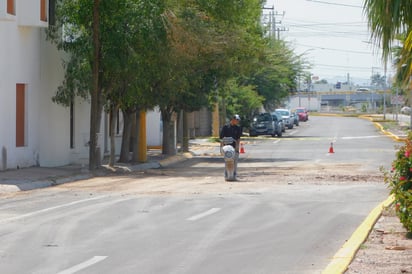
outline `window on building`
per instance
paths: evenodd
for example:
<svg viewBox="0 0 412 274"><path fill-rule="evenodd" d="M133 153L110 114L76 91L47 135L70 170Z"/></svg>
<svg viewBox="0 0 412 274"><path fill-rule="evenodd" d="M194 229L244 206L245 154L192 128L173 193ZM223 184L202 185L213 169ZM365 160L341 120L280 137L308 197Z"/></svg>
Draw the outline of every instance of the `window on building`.
<svg viewBox="0 0 412 274"><path fill-rule="evenodd" d="M40 0L40 20L46 22L47 22L48 8L48 0Z"/></svg>
<svg viewBox="0 0 412 274"><path fill-rule="evenodd" d="M26 90L26 85L24 84L16 84L16 147L22 147L26 145Z"/></svg>
<svg viewBox="0 0 412 274"><path fill-rule="evenodd" d="M10 14L15 15L15 0L7 0L7 13Z"/></svg>

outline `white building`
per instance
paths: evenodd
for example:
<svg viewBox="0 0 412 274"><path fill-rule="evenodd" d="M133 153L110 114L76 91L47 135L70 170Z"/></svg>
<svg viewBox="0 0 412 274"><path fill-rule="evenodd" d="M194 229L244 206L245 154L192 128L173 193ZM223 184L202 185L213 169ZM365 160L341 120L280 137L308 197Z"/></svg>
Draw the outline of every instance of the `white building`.
<svg viewBox="0 0 412 274"><path fill-rule="evenodd" d="M0 122L0 140L1 154L0 169L33 166L33 165L52 166L67 164L73 160L73 150L70 146L70 109L54 104L51 99L62 80L63 70L60 55L56 48L45 40L45 29L48 25L48 0L2 0L0 4L0 32L2 39L0 46L0 57L2 61L0 65L0 107L1 111ZM78 114L87 114L86 110Z"/></svg>
<svg viewBox="0 0 412 274"><path fill-rule="evenodd" d="M64 107L53 102L52 99L63 80L64 74L62 63L63 52L59 52L55 46L46 40L45 28L49 25L49 18L53 19L53 6L54 0L0 0L0 34L2 38L0 45L0 57L2 61L0 65L0 152L0 170L32 166L59 166L77 163L88 164L89 149L90 107L89 103L81 99L76 99L72 107ZM148 146L161 147L162 137L161 116L158 110L148 113L146 117ZM211 125L210 116L201 113L196 115L190 126L190 132L205 135L210 132ZM98 142L101 148L102 156L110 150L108 115L102 115L101 132ZM121 117L116 132L116 153L120 150L122 127ZM203 121L200 117L208 117Z"/></svg>
<svg viewBox="0 0 412 274"><path fill-rule="evenodd" d="M0 65L0 108L1 112L0 121L0 160L0 170L11 168L34 166L57 166L88 161L88 148L90 112L89 103L78 100L72 107L67 108L52 102L52 98L63 79L64 71L62 65L62 52L58 52L55 46L46 41L45 29L48 25L49 9L49 0L1 0L0 5L0 32L2 39L0 46L0 57L2 61ZM103 146L103 139L107 134L102 134L99 141ZM103 121L101 129L105 129Z"/></svg>

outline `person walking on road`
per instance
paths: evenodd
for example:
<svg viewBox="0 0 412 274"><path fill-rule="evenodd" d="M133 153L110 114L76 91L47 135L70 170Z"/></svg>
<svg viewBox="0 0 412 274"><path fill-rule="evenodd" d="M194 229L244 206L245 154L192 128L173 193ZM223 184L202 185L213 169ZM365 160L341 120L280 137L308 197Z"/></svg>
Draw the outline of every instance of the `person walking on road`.
<svg viewBox="0 0 412 274"><path fill-rule="evenodd" d="M227 137L232 137L234 140L232 144L231 144L235 150L234 167L234 175L236 179L237 171L237 164L239 156L240 140L240 139L242 135L242 129L239 125L240 121L240 115L236 114L232 116L232 117L229 124L223 126L220 132L221 146L222 148L223 146L222 138ZM227 178L227 175L225 171L225 178Z"/></svg>

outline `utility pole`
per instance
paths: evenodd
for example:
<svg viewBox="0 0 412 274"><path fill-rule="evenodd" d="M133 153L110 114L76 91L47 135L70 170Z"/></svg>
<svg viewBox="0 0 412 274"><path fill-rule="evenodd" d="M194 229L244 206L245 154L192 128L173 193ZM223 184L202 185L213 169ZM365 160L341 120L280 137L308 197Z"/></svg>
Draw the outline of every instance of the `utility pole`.
<svg viewBox="0 0 412 274"><path fill-rule="evenodd" d="M289 31L289 29L285 27L279 27L276 29L277 33L277 39L280 40L280 32L283 31Z"/></svg>
<svg viewBox="0 0 412 274"><path fill-rule="evenodd" d="M268 16L268 20L267 27L269 33L269 37L274 37L276 40L276 32L278 41L280 38L280 34L279 36L280 31L284 31L289 30L284 27L277 27L277 24L281 24L282 22L281 20L277 21L276 17L278 16L282 16L282 18L285 14L285 12L280 13L276 11L275 10L274 5L271 6L273 7L264 7L261 9L266 10L270 10L268 15L263 14L263 20L265 21L266 17L267 16ZM264 25L265 23L265 22L263 22Z"/></svg>
<svg viewBox="0 0 412 274"><path fill-rule="evenodd" d="M273 7L264 7L261 9L265 10L269 10L269 14L263 14L263 25L265 25L266 18L268 20L267 27L269 33L269 37L271 37L274 33L274 31L273 26L275 25L274 10L274 5L271 6Z"/></svg>

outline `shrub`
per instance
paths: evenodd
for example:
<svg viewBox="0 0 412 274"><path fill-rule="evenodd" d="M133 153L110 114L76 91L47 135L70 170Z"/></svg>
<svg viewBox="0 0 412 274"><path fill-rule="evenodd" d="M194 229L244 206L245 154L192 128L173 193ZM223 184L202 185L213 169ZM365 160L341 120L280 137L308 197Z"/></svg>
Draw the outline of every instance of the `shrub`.
<svg viewBox="0 0 412 274"><path fill-rule="evenodd" d="M395 197L395 208L401 222L408 231L408 232L412 232L412 132L410 132L403 146L400 146L396 154L396 158L392 163L392 167L390 171L384 171L385 182L388 183L392 193Z"/></svg>

